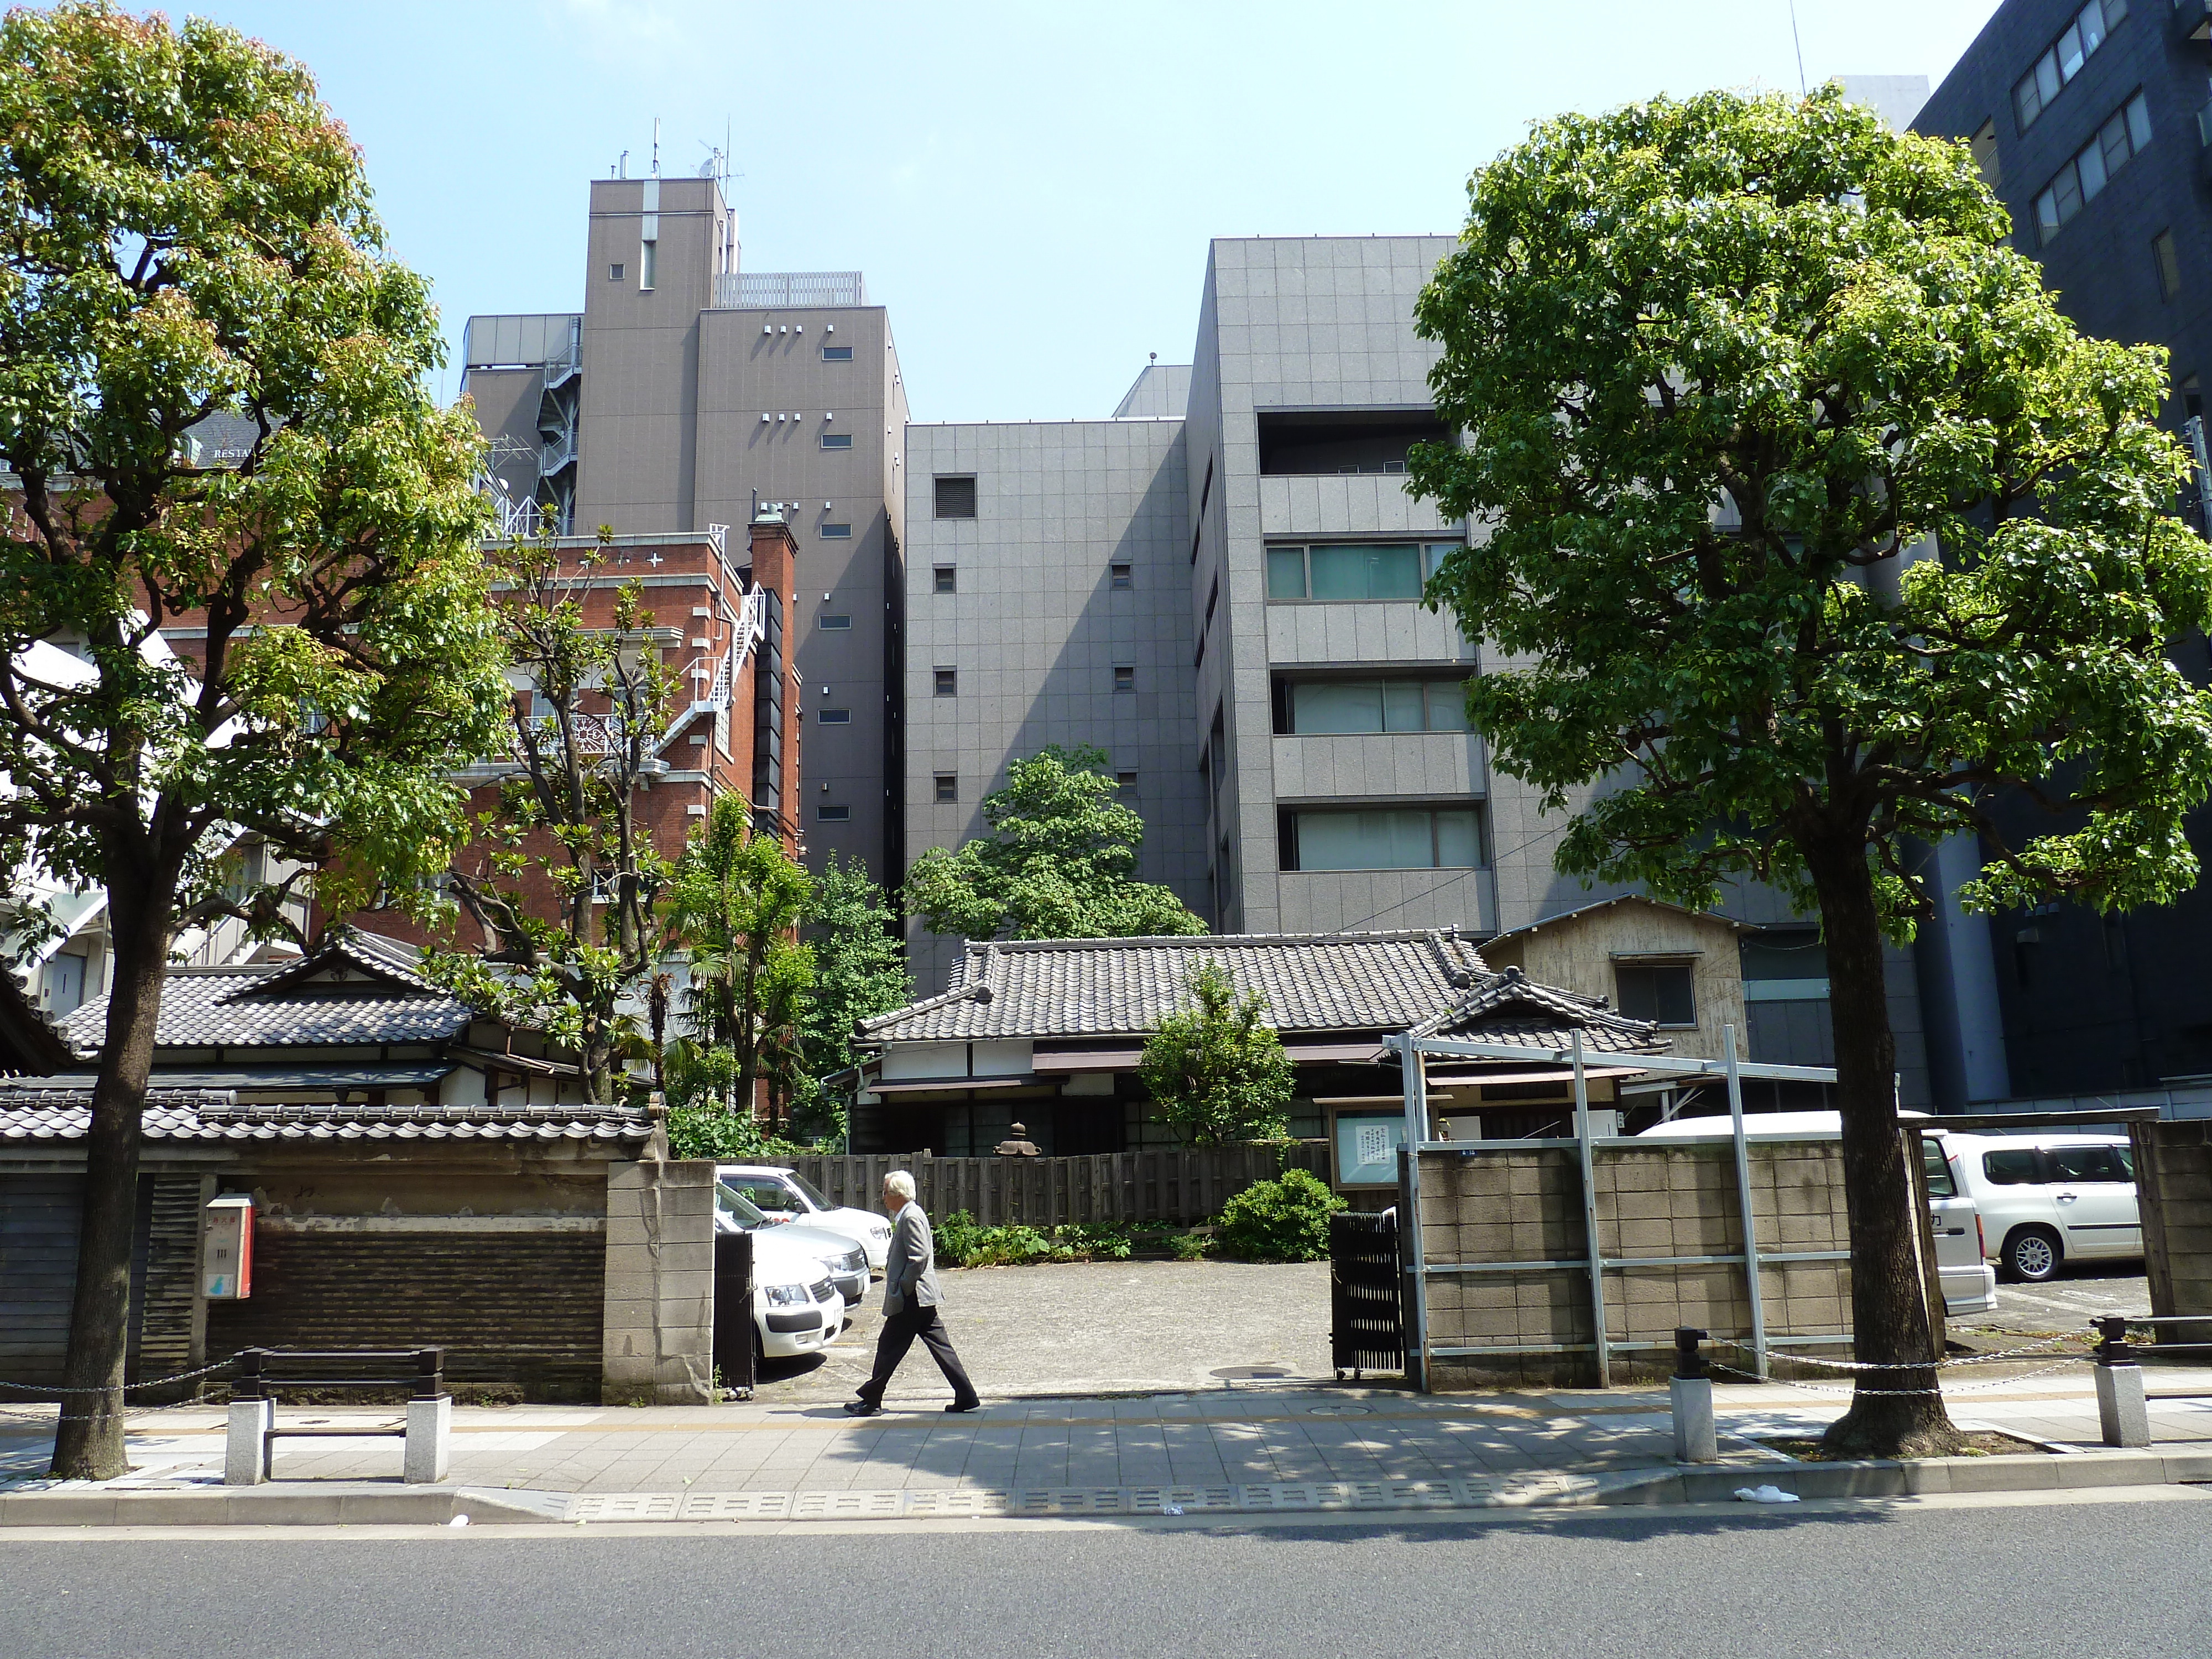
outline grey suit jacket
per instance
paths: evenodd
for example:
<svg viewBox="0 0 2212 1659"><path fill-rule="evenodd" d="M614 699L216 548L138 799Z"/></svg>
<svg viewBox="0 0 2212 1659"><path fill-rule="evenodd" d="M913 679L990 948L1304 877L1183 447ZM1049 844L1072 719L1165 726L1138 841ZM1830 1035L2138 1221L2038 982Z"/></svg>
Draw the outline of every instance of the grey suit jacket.
<svg viewBox="0 0 2212 1659"><path fill-rule="evenodd" d="M909 1200L898 1213L887 1256L884 1285L884 1311L887 1316L900 1313L908 1306L932 1307L941 1304L942 1296L933 1267L933 1233L927 1218L918 1203Z"/></svg>

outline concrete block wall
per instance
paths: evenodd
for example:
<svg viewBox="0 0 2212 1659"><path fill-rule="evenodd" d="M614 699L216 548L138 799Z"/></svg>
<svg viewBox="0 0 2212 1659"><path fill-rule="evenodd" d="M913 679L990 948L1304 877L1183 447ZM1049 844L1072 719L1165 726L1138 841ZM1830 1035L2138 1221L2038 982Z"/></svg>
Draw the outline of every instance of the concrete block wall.
<svg viewBox="0 0 2212 1659"><path fill-rule="evenodd" d="M712 1162L647 1160L611 1164L607 1188L605 1310L601 1400L607 1404L679 1405L712 1403L714 1291L713 1191L715 1169Z"/></svg>
<svg viewBox="0 0 2212 1659"><path fill-rule="evenodd" d="M1422 1241L1426 1265L1542 1261L1580 1263L1588 1250L1577 1157L1572 1148L1534 1148L1424 1154L1420 1166ZM1717 1143L1596 1148L1591 1173L1600 1250L1607 1259L1730 1255L1743 1249L1732 1148ZM1591 1344L1594 1334L1586 1270L1578 1265L1429 1279L1427 1339L1431 1347ZM1740 1263L1609 1267L1604 1274L1607 1344L1646 1346L1613 1354L1613 1376L1663 1368L1680 1325L1747 1340L1751 1328L1748 1293ZM1835 1141L1756 1142L1748 1149L1755 1235L1761 1249L1797 1251L1848 1248L1840 1152ZM1769 1337L1829 1335L1847 1328L1849 1268L1844 1261L1763 1264L1760 1279ZM1577 1352L1447 1358L1431 1365L1431 1386L1443 1390L1506 1379L1584 1385L1595 1374L1592 1355ZM1800 1352L1847 1352L1849 1343L1792 1346Z"/></svg>
<svg viewBox="0 0 2212 1659"><path fill-rule="evenodd" d="M2153 1316L2177 1316L2204 1314L2212 1321L2212 1121L2141 1122L2131 1127ZM2180 1328L2172 1340L2212 1341L2212 1322L2203 1327Z"/></svg>

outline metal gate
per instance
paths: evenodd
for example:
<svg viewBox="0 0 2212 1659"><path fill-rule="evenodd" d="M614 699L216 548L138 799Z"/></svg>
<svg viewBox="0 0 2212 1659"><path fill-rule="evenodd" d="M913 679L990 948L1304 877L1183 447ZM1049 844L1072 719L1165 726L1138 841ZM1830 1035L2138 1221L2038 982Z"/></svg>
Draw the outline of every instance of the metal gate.
<svg viewBox="0 0 2212 1659"><path fill-rule="evenodd" d="M1395 1214L1339 1213L1329 1217L1332 1318L1332 1364L1340 1380L1348 1372L1403 1370L1405 1356L1401 1300L1402 1273Z"/></svg>
<svg viewBox="0 0 2212 1659"><path fill-rule="evenodd" d="M752 1237L746 1232L717 1233L714 1239L714 1286L713 1359L718 1386L748 1399L756 1387L757 1334L753 1317Z"/></svg>

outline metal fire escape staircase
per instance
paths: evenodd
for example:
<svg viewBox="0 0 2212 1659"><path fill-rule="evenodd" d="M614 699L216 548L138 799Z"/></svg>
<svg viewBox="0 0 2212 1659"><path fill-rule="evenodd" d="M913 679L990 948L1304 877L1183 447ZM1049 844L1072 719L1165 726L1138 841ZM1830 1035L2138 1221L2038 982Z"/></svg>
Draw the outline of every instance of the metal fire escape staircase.
<svg viewBox="0 0 2212 1659"><path fill-rule="evenodd" d="M729 708L737 675L766 636L765 594L757 586L746 592L741 605L732 641L725 653L710 665L704 659L692 666L694 682L705 681L704 690L697 692L689 708L670 723L657 749L662 754L700 717L720 714Z"/></svg>

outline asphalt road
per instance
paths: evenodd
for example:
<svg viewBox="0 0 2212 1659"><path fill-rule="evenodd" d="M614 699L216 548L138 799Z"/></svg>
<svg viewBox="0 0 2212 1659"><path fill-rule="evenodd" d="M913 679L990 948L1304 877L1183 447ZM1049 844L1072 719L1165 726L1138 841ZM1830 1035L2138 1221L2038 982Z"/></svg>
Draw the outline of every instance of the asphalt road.
<svg viewBox="0 0 2212 1659"><path fill-rule="evenodd" d="M1024 1531L799 1532L773 1536L456 1535L422 1539L0 1541L0 1655L52 1659L251 1656L531 1656L943 1654L959 1659L1188 1654L1198 1656L1477 1654L1487 1659L1754 1655L2005 1659L2203 1653L2212 1498L1906 1510L1707 1510L1474 1525L1425 1522L1256 1528L1087 1526Z"/></svg>

